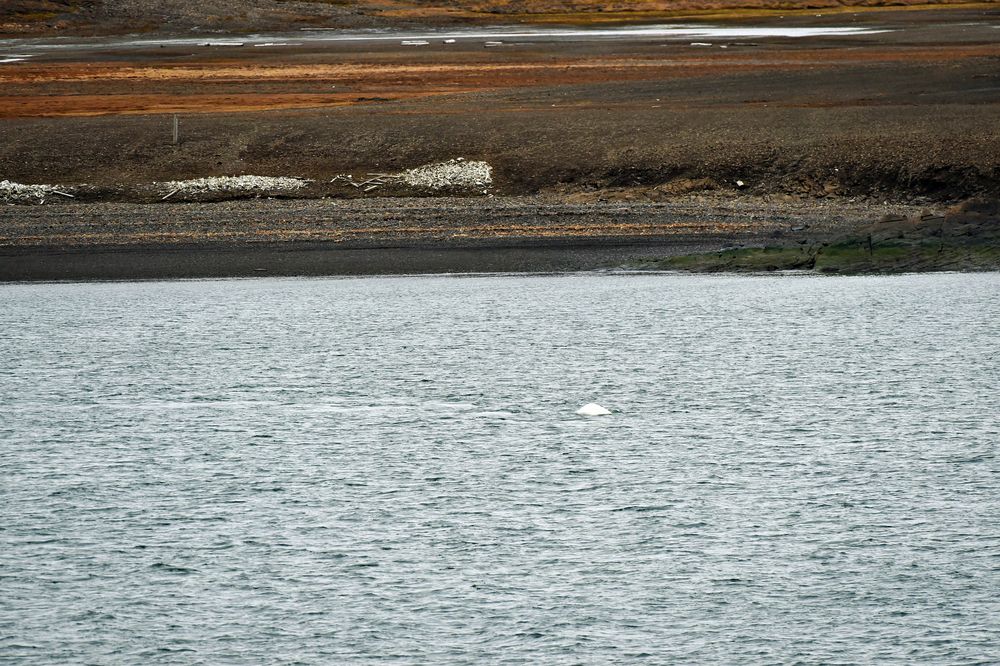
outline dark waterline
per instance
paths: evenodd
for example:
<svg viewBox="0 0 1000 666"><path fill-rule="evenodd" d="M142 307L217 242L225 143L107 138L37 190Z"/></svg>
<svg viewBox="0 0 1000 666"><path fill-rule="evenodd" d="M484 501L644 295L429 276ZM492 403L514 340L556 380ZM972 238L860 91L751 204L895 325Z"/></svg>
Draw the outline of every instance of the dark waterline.
<svg viewBox="0 0 1000 666"><path fill-rule="evenodd" d="M74 250L59 251L26 249L0 256L0 281L119 280L146 280L245 277L309 277L490 272L495 273L521 273L558 272L603 269L654 258L703 251L706 245L696 243L636 244L601 241L589 245L577 243L527 244L523 246L479 247L331 248L328 244L295 243L221 248L205 247L164 249Z"/></svg>
<svg viewBox="0 0 1000 666"><path fill-rule="evenodd" d="M998 460L1000 273L873 277L612 275L421 277L0 285L0 659L14 663L441 662L989 663L1000 660L1000 464ZM610 417L583 419L573 411L591 400L613 409Z"/></svg>

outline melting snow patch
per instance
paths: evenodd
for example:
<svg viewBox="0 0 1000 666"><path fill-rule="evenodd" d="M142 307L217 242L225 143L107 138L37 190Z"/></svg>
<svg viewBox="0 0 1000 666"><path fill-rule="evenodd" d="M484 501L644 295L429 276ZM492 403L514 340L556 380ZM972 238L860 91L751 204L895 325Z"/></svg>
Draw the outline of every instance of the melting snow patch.
<svg viewBox="0 0 1000 666"><path fill-rule="evenodd" d="M492 184L492 168L486 161L465 161L462 157L444 162L422 166L402 172L398 176L401 182L410 186L437 189L452 187L482 187Z"/></svg>
<svg viewBox="0 0 1000 666"><path fill-rule="evenodd" d="M305 186L311 181L299 178L285 177L270 177L246 175L240 176L211 177L180 181L170 181L158 183L159 186L173 192L188 194L215 192L261 192L298 190Z"/></svg>

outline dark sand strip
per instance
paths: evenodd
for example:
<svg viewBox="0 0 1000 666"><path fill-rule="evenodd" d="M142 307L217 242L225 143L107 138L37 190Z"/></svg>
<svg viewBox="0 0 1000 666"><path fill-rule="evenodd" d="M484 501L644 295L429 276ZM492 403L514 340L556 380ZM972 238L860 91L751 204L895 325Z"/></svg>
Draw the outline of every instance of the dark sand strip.
<svg viewBox="0 0 1000 666"><path fill-rule="evenodd" d="M109 280L133 280L269 276L323 276L499 272L563 272L617 267L634 261L704 250L705 245L685 244L608 244L592 242L529 244L488 247L427 247L345 248L327 243L303 244L264 244L247 247L206 246L202 247L50 250L25 248L0 252L0 281Z"/></svg>

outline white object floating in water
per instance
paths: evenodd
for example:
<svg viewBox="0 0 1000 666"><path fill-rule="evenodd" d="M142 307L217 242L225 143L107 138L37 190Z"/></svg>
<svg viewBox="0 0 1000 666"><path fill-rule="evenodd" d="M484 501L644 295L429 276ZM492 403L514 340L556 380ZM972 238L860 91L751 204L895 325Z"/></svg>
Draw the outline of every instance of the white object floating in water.
<svg viewBox="0 0 1000 666"><path fill-rule="evenodd" d="M577 410L576 414L586 416L593 416L610 415L611 412L599 404L593 403L588 403Z"/></svg>
<svg viewBox="0 0 1000 666"><path fill-rule="evenodd" d="M425 40L403 40L400 45L409 46L424 46L429 44L429 42Z"/></svg>

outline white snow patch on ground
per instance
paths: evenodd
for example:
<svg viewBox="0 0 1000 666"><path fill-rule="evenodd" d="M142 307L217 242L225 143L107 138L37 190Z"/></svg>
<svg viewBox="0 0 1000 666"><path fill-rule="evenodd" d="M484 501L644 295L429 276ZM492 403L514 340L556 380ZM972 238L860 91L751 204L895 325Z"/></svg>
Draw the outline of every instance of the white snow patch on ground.
<svg viewBox="0 0 1000 666"><path fill-rule="evenodd" d="M468 161L458 158L444 162L422 166L402 172L397 176L402 183L410 186L437 189L452 187L482 187L492 184L492 168L486 161Z"/></svg>
<svg viewBox="0 0 1000 666"><path fill-rule="evenodd" d="M169 191L186 194L190 194L214 192L260 192L297 190L303 188L311 181L304 179L289 177L272 177L245 175L239 176L210 177L179 181L170 181L158 183L160 187Z"/></svg>
<svg viewBox="0 0 1000 666"><path fill-rule="evenodd" d="M0 201L12 202L36 200L43 201L46 196L56 192L60 189L55 186L41 184L31 185L4 180L0 182Z"/></svg>

